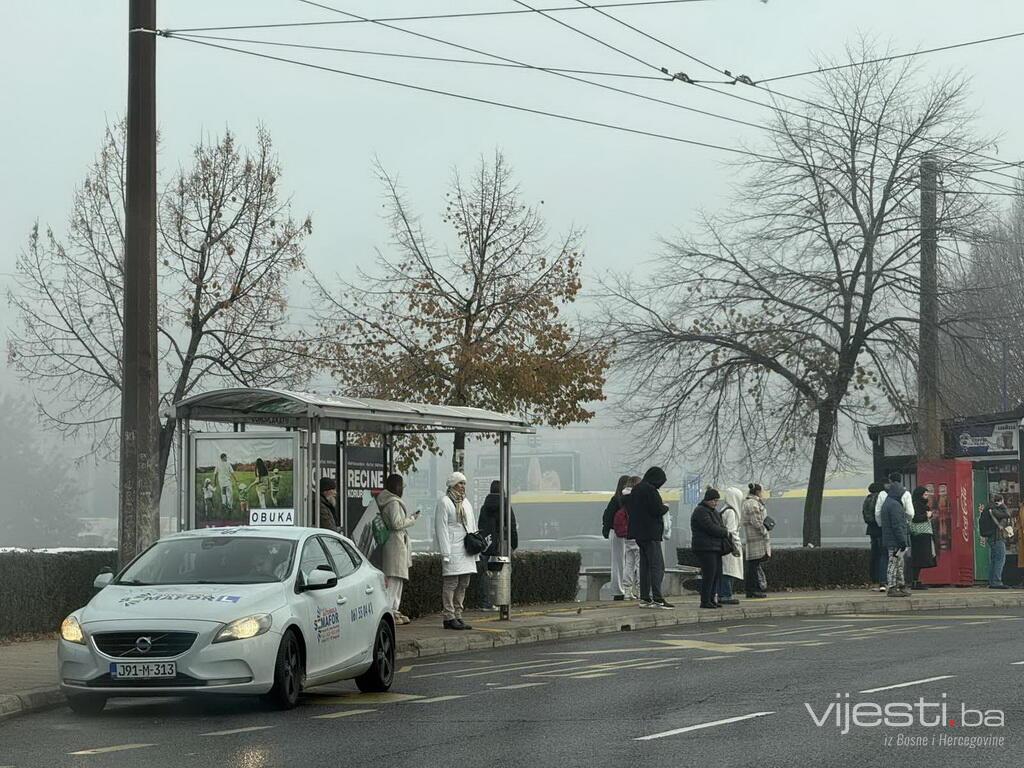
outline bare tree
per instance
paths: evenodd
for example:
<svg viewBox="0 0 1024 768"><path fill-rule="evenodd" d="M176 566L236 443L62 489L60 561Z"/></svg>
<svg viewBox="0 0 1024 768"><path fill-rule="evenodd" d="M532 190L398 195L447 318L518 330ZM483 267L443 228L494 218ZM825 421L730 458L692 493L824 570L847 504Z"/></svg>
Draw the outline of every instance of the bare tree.
<svg viewBox="0 0 1024 768"><path fill-rule="evenodd" d="M290 202L279 192L281 169L268 134L261 126L253 151L241 150L230 131L216 141L203 141L195 148L191 165L178 171L159 197L158 282L158 330L161 346L161 407L195 392L225 384L248 386L293 385L305 377L304 337L283 329L288 317L287 281L304 267L303 240L312 229L309 218L297 223L290 215ZM116 450L122 369L125 184L124 123L107 130L101 150L76 195L65 239L34 225L27 246L17 261L17 286L8 297L20 320L10 333L7 358L20 377L35 387L37 405L48 421L70 437L84 432L92 439L94 451ZM174 433L170 419L160 425L160 477L165 475Z"/></svg>
<svg viewBox="0 0 1024 768"><path fill-rule="evenodd" d="M965 80L950 76L922 86L909 66L872 63L820 75L813 100L799 113L777 106L766 146L744 164L747 174L730 215L705 219L702 234L672 240L655 268L656 278L642 285L623 277L613 282L610 329L630 384L624 405L631 420L642 426L650 453L684 449L710 469L741 468L752 476L792 477L810 462L803 534L805 544L820 545L820 510L826 475L847 457L838 435L842 418L857 424L912 409L919 295L919 165L926 156L938 162L948 186L939 210L942 231L954 233L978 222L979 202L966 192L972 154L987 145L970 137ZM875 58L860 49L849 60Z"/></svg>
<svg viewBox="0 0 1024 768"><path fill-rule="evenodd" d="M331 371L345 393L493 409L524 414L534 421L557 426L592 418L586 404L601 398L608 353L602 346L584 343L563 312L580 291L581 237L577 230L552 243L538 207L526 204L500 151L489 164L483 159L468 181L454 174L442 221L454 230L454 248L433 246L405 201L396 180L378 165L378 174L386 192L395 256L377 253L377 273L360 272L358 281L340 280L341 292L317 283L325 311L320 321L325 342L322 358L332 361ZM409 441L403 448L406 464L417 458L425 442ZM455 434L453 466L460 468L466 435Z"/></svg>

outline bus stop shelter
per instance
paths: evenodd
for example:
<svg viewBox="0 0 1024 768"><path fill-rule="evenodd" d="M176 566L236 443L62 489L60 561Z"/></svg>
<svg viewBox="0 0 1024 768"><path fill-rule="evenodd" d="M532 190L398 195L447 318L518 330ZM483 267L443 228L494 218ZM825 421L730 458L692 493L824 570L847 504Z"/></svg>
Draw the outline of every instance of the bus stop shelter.
<svg viewBox="0 0 1024 768"><path fill-rule="evenodd" d="M225 445L272 444L282 466L290 466L291 508L263 511L270 524L317 526L320 510L319 483L326 463L332 462L337 470L341 530L348 535L354 533L345 515L348 489L345 448L359 435L379 435L386 475L393 468L395 443L404 435L485 434L497 437L503 513L499 517L500 561L503 565L503 583L509 579L511 556L510 514L510 459L512 434L533 434L533 426L520 418L482 409L333 396L264 388L227 388L190 396L171 405L167 415L175 421L178 491L178 528L189 529L204 525L201 511L216 489L210 465L226 455ZM261 524L246 503L240 512L252 514L249 524ZM259 507L267 506L265 489L260 485ZM324 443L323 436L334 432L334 445ZM496 605L509 605L496 599Z"/></svg>

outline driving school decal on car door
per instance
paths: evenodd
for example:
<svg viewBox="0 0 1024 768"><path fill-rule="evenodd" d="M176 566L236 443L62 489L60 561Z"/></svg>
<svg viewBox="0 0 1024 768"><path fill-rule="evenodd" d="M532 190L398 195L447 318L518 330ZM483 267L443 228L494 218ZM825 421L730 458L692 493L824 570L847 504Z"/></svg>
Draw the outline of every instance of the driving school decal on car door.
<svg viewBox="0 0 1024 768"><path fill-rule="evenodd" d="M322 608L324 607L317 608L313 627L319 643L335 640L340 638L340 619L337 608L332 607Z"/></svg>

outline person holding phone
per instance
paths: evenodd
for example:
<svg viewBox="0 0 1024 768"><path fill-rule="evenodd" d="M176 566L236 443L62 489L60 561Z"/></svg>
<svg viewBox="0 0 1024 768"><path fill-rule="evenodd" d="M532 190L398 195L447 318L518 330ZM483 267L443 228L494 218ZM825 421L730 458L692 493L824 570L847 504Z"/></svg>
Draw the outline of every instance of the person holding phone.
<svg viewBox="0 0 1024 768"><path fill-rule="evenodd" d="M385 488L377 497L376 501L381 517L390 533L382 548L382 570L385 575L385 587L397 625L409 624L410 619L399 611L404 587L408 579L412 562L408 531L419 519L419 510L410 515L402 498L404 491L404 480L400 474L395 473L388 476L385 482Z"/></svg>

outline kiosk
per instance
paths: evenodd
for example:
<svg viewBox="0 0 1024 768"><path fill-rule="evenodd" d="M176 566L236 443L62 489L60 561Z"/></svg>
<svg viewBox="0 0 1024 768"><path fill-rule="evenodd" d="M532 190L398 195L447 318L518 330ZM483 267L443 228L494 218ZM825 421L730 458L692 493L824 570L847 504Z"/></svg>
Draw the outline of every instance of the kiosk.
<svg viewBox="0 0 1024 768"><path fill-rule="evenodd" d="M496 578L495 602L507 620L509 614L511 575L511 531L509 527L511 435L535 433L531 424L519 418L477 408L431 405L346 397L327 397L315 394L263 388L236 388L217 390L184 398L171 406L166 415L175 422L179 530L226 525L295 525L316 527L320 511L319 480L331 468L338 479L341 532L355 540L366 521L349 514L349 475L346 448L354 448L353 435L380 435L382 476L392 471L394 442L404 435L435 435L459 432L496 435L499 449L498 476L504 490L499 527L501 569ZM358 495L367 494L364 470L357 470ZM202 424L221 425L209 432L196 428ZM324 442L323 435L334 432L334 444Z"/></svg>

